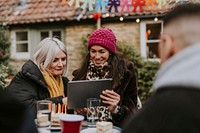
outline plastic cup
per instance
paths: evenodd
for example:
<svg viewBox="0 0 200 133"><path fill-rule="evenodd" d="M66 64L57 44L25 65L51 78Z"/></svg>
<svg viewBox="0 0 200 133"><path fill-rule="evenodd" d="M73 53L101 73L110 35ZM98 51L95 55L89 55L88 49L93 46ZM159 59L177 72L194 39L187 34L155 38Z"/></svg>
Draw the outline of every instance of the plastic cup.
<svg viewBox="0 0 200 133"><path fill-rule="evenodd" d="M80 133L81 125L81 124L84 119L85 118L81 115L69 114L61 114L59 117L61 124L61 132L64 133Z"/></svg>

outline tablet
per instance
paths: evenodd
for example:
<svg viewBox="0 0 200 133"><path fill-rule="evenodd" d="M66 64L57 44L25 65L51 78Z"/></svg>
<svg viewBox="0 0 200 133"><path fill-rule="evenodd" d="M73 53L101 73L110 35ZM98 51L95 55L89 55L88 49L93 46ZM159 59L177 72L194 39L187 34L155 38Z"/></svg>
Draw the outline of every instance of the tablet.
<svg viewBox="0 0 200 133"><path fill-rule="evenodd" d="M69 81L68 84L67 94L68 98L68 109L84 108L87 107L87 99L90 98L100 98L100 94L102 94L102 91L107 89L111 90L112 88L112 79L101 79L99 80L87 80Z"/></svg>

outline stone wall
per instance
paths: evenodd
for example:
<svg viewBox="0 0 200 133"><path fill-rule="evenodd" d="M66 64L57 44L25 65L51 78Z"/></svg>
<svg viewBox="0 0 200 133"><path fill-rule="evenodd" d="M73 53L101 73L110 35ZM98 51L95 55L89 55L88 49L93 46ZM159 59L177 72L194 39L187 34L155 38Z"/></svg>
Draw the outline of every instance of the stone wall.
<svg viewBox="0 0 200 133"><path fill-rule="evenodd" d="M9 61L9 65L11 65L13 70L14 70L14 73L16 73L21 70L22 65L28 60L16 60L12 59Z"/></svg>
<svg viewBox="0 0 200 133"><path fill-rule="evenodd" d="M83 50L83 43L82 39L83 37L87 37L91 32L95 30L95 25L78 25L74 26L67 26L65 32L65 42L67 46L68 52L68 57L69 55L68 62L68 77L71 81L72 77L72 71L76 69L81 65L83 58L81 55L81 50Z"/></svg>

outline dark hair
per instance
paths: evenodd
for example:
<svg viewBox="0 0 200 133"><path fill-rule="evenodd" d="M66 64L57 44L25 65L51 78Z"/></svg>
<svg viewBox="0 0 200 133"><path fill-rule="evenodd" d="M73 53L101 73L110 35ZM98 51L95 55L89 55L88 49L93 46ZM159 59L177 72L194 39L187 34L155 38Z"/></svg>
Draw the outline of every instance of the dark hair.
<svg viewBox="0 0 200 133"><path fill-rule="evenodd" d="M118 54L112 54L111 52L108 62L111 66L110 70L109 77L113 79L112 88L114 89L121 84L121 81L124 76L125 70L125 60L121 58ZM73 72L73 76L74 76L73 80L76 80L85 79L86 77L88 67L90 58L90 54L88 53L81 67Z"/></svg>
<svg viewBox="0 0 200 133"><path fill-rule="evenodd" d="M168 12L165 16L163 20L164 24L164 26L165 26L172 22L173 20L178 19L182 17L191 17L196 16L197 18L197 15L200 19L200 3L194 3L190 2L192 3L184 2L186 3L179 4L177 5Z"/></svg>

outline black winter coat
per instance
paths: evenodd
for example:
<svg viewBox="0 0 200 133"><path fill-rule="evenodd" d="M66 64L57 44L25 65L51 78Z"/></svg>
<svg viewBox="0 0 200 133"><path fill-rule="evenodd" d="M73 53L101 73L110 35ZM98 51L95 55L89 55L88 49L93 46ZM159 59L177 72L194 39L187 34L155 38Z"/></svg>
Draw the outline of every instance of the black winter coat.
<svg viewBox="0 0 200 133"><path fill-rule="evenodd" d="M199 127L200 119L200 88L178 86L167 86L169 87L164 87L157 89L156 93L145 103L142 109L137 112L135 116L128 122L123 131L123 133L200 133L200 125Z"/></svg>
<svg viewBox="0 0 200 133"><path fill-rule="evenodd" d="M28 110L27 106L18 101L19 100L11 96L10 93L4 91L0 85L0 108L1 106L0 113L0 133L38 133L34 120L34 117L32 113L31 115L29 108Z"/></svg>
<svg viewBox="0 0 200 133"><path fill-rule="evenodd" d="M62 103L62 96L54 97L55 98L50 98L50 94L42 74L37 65L30 60L29 60L22 66L22 70L16 74L16 75L7 88L8 91L15 96L23 103L24 103L29 106L35 115L36 117L36 104L38 100L42 100L47 99L45 100L50 100L54 103ZM67 84L69 80L65 77L63 77L64 89L65 96L67 96Z"/></svg>

